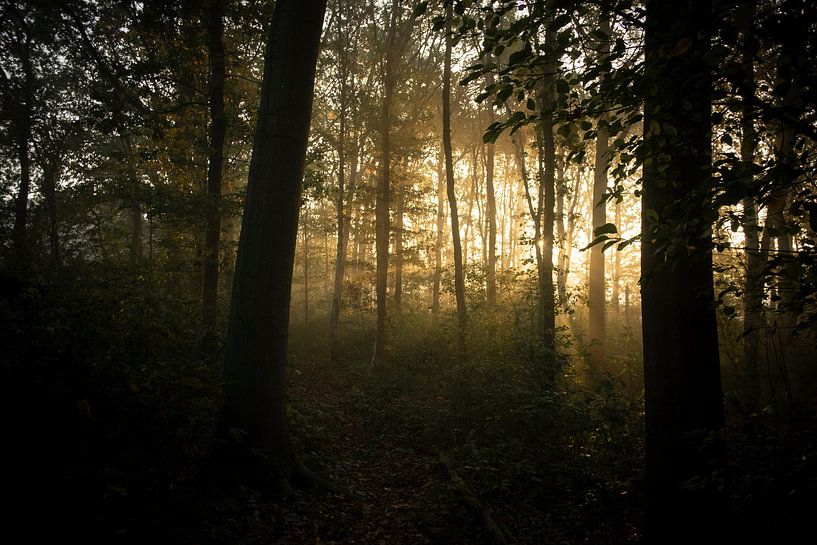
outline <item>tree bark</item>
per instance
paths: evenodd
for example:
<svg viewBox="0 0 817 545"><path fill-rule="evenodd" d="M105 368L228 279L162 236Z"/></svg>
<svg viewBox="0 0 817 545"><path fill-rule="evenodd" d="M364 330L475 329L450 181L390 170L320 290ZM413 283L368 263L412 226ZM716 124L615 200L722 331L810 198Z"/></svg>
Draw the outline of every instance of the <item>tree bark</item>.
<svg viewBox="0 0 817 545"><path fill-rule="evenodd" d="M642 301L645 380L647 515L645 536L648 543L670 544L696 542L706 535L708 542L729 541L726 495L725 454L720 433L724 424L724 416L713 286L711 227L704 219L711 214L711 77L706 68L711 35L712 0L686 0L673 3L649 1L646 14L646 86L654 90L645 101L644 140L645 151L651 159L643 168L642 225ZM673 251L678 236L686 238L683 251ZM684 54L671 54L682 43Z"/></svg>
<svg viewBox="0 0 817 545"><path fill-rule="evenodd" d="M490 314L495 309L496 303L496 239L497 235L496 214L496 201L494 183L495 151L494 144L490 143L486 145L486 171L485 175L486 183L488 227L488 235L487 248L488 252L486 282L487 308ZM494 122L494 113L493 106L489 101L488 108L488 115L489 125Z"/></svg>
<svg viewBox="0 0 817 545"><path fill-rule="evenodd" d="M450 28L453 17L452 4L448 3L446 7L447 29L445 40L445 49L442 96L442 116L443 144L445 159L447 192L450 210L455 272L455 294L457 305L458 327L458 354L460 362L464 363L467 358L465 341L467 320L465 304L463 258L460 237L452 153L450 108L452 40Z"/></svg>
<svg viewBox="0 0 817 545"><path fill-rule="evenodd" d="M20 185L15 201L15 212L12 236L15 256L21 264L25 261L27 254L27 223L28 201L31 182L29 145L31 141L32 123L32 110L34 95L34 76L31 58L31 34L27 32L21 60L24 74L23 89L23 103L16 117L17 148L18 158L20 165Z"/></svg>
<svg viewBox="0 0 817 545"><path fill-rule="evenodd" d="M606 371L606 328L605 309L606 297L605 274L605 258L602 244L596 244L591 248L590 255L588 298L590 350L590 372L595 375ZM603 114L599 120L595 150L594 178L592 204L592 227L591 240L595 237L595 229L607 223L605 196L607 187L607 169L609 162L609 140L607 132L603 125L608 117ZM609 53L610 23L609 16L602 14L599 29L607 36L600 45L599 63L603 63ZM604 71L599 75L602 89L604 89ZM606 106L603 99L602 107Z"/></svg>
<svg viewBox="0 0 817 545"><path fill-rule="evenodd" d="M206 225L203 261L202 301L203 323L206 336L212 337L215 331L218 314L218 292L221 219L220 206L222 187L223 165L223 154L226 131L226 119L224 107L225 51L223 40L224 30L224 0L211 0L207 14L207 41L209 65L208 88L208 98L210 114L208 157Z"/></svg>
<svg viewBox="0 0 817 545"><path fill-rule="evenodd" d="M393 74L394 54L396 38L399 4L398 0L392 0L383 75L382 122L381 176L378 181L376 199L376 283L377 315L375 348L373 359L374 366L383 366L386 358L385 345L387 341L386 327L387 323L387 309L386 305L388 274L390 226L389 215L391 174L390 170L391 156L391 143L390 139L391 123L391 104L393 97L395 84Z"/></svg>
<svg viewBox="0 0 817 545"><path fill-rule="evenodd" d="M316 63L326 0L280 0L276 3L269 33L259 111L238 253L225 355L225 420L233 437L239 437L246 452L261 452L261 474L273 475L285 489L297 465L291 446L287 417L286 392L287 351L291 288L303 175L311 112Z"/></svg>
<svg viewBox="0 0 817 545"><path fill-rule="evenodd" d="M442 264L443 238L444 222L445 216L444 211L445 185L443 169L444 163L444 153L441 147L438 154L437 167L437 203L436 226L435 251L435 267L433 280L432 305L432 315L435 320L439 317Z"/></svg>
<svg viewBox="0 0 817 545"><path fill-rule="evenodd" d="M760 398L760 383L758 363L760 339L760 330L763 324L762 306L764 287L764 276L763 271L765 258L760 251L759 231L756 200L752 197L743 198L744 219L744 231L747 263L745 280L743 338L743 370L744 394L747 412L752 412L757 409ZM754 52L753 24L755 7L753 2L747 2L738 13L742 42L741 50L743 78L739 88L742 103L741 120L742 137L740 151L747 188L752 186L754 177L752 171L757 143L757 133L754 126L755 104L755 84L753 58Z"/></svg>

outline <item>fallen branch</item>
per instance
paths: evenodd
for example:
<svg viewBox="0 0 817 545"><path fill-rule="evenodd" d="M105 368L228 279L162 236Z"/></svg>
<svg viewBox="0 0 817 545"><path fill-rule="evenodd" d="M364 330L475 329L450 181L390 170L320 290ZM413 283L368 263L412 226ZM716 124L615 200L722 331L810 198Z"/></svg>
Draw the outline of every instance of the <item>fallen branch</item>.
<svg viewBox="0 0 817 545"><path fill-rule="evenodd" d="M476 496L471 491L468 486L459 475L448 458L444 453L438 451L439 460L446 469L452 482L461 495L464 501L469 507L481 520L486 529L492 534L495 542L499 545L507 545L516 541L510 536L505 534L498 524L494 520L488 507L484 506Z"/></svg>

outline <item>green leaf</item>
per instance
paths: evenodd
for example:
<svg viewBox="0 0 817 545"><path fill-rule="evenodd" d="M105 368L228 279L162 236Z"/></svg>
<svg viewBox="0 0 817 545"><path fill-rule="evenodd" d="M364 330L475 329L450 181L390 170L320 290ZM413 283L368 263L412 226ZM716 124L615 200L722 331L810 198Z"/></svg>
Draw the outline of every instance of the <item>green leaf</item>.
<svg viewBox="0 0 817 545"><path fill-rule="evenodd" d="M616 234L618 233L616 225L612 223L607 223L594 229L594 235L597 236L608 234Z"/></svg>

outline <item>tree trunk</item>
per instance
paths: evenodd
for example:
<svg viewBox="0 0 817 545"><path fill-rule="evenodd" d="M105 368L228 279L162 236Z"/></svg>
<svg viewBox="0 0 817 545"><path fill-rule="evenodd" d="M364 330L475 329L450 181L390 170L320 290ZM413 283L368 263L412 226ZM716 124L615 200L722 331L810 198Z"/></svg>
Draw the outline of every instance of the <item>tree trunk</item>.
<svg viewBox="0 0 817 545"><path fill-rule="evenodd" d="M309 321L309 301L310 297L309 286L309 248L308 225L308 217L305 213L302 222L302 253L304 282L303 285L303 315L304 331L308 331Z"/></svg>
<svg viewBox="0 0 817 545"><path fill-rule="evenodd" d="M207 41L209 65L208 96L210 115L207 186L206 228L203 261L202 306L205 335L211 337L215 331L218 312L218 289L221 219L220 207L223 170L223 153L226 131L226 118L224 108L225 52L223 40L224 28L224 0L211 0L207 15Z"/></svg>
<svg viewBox="0 0 817 545"><path fill-rule="evenodd" d="M596 244L591 249L588 294L589 328L588 333L591 341L589 362L591 373L597 375L606 370L606 328L605 309L606 297L605 274L605 258L602 244ZM595 160L592 205L592 227L594 231L590 239L594 238L596 229L607 223L605 197L607 186L607 170L609 162L609 138L604 125L608 116L602 115L599 120L595 150ZM600 45L599 63L603 63L609 53L610 21L608 16L602 14L599 29L606 36ZM600 77L603 89L605 75L602 71ZM602 101L602 107L606 106Z"/></svg>
<svg viewBox="0 0 817 545"><path fill-rule="evenodd" d="M443 240L444 220L445 216L444 212L445 184L443 176L444 152L440 148L437 163L437 203L435 253L435 267L433 281L432 306L432 314L435 320L438 318L440 307L440 298L442 263Z"/></svg>
<svg viewBox="0 0 817 545"><path fill-rule="evenodd" d="M130 184L130 213L131 225L130 258L133 265L138 264L142 257L143 223L142 211L140 193L140 185L136 170L130 139L123 128L121 129L121 137L125 158L127 173Z"/></svg>
<svg viewBox="0 0 817 545"><path fill-rule="evenodd" d="M724 447L719 435L724 425L724 417L713 288L711 228L703 219L711 214L712 205L708 189L711 173L711 77L706 68L711 34L712 0L686 0L673 3L653 1L647 2L646 47L646 86L654 90L645 101L644 140L645 152L653 159L643 166L642 225L642 302L645 381L647 514L645 537L649 543L672 544L699 541L703 535L711 542L728 541ZM675 235L686 237L684 253L667 254ZM669 54L679 44L686 44L683 55ZM683 218L697 218L698 222L687 222Z"/></svg>
<svg viewBox="0 0 817 545"><path fill-rule="evenodd" d="M261 476L272 475L285 490L297 466L291 445L287 418L286 385L287 349L292 278L305 157L310 121L316 62L326 2L322 0L277 0L275 7L268 41L258 118L237 260L228 332L225 349L225 418L232 437L239 437L246 453L260 452Z"/></svg>
<svg viewBox="0 0 817 545"><path fill-rule="evenodd" d="M376 284L377 314L375 347L373 362L375 366L382 366L385 362L385 354L387 314L386 300L387 294L390 228L389 214L390 198L390 176L391 148L390 136L391 126L391 106L395 84L393 74L393 68L399 4L398 0L392 0L386 56L383 75L382 122L382 143L381 176L378 181L376 199Z"/></svg>
<svg viewBox="0 0 817 545"><path fill-rule="evenodd" d="M564 158L557 164L557 182L555 224L556 232L556 238L558 241L559 249L557 257L556 282L557 299L563 313L567 309L566 274L565 258L567 253L566 242L565 219L565 198L567 191L565 176L565 171Z"/></svg>
<svg viewBox="0 0 817 545"><path fill-rule="evenodd" d="M544 83L544 88L539 90L539 108L545 114L537 128L541 142L540 171L540 201L538 213L541 217L541 255L539 277L542 319L542 334L544 355L550 359L551 367L546 378L551 381L555 380L556 366L555 323L555 309L553 271L554 225L555 207L555 149L553 113L555 106L554 88L551 79L556 75L551 75ZM548 30L544 47L549 51L553 49L555 40L554 31ZM557 68L552 65L546 68L548 74L556 74Z"/></svg>
<svg viewBox="0 0 817 545"><path fill-rule="evenodd" d="M757 409L760 398L760 383L758 362L760 338L760 330L763 324L762 306L764 287L764 276L763 272L765 257L761 255L756 200L752 197L745 197L743 201L745 223L744 228L747 264L745 280L743 338L743 381L747 412L751 413ZM747 188L754 184L752 170L757 142L757 133L754 126L755 104L755 85L753 59L754 50L753 22L755 9L754 2L747 2L739 12L739 23L743 41L742 46L742 63L743 79L739 88L742 103L741 122L742 135L741 144L741 157Z"/></svg>
<svg viewBox="0 0 817 545"><path fill-rule="evenodd" d="M614 259L612 277L611 304L611 312L615 320L619 319L620 303L620 287L621 265L621 252L616 249L614 253ZM614 222L620 234L621 230L621 203L617 200L614 206Z"/></svg>
<svg viewBox="0 0 817 545"><path fill-rule="evenodd" d="M395 263L394 294L394 309L396 314L400 315L402 311L403 271L403 246L404 202L405 196L403 187L399 177L395 184L396 188L396 196L397 200L395 214L395 249L394 253Z"/></svg>
<svg viewBox="0 0 817 545"><path fill-rule="evenodd" d="M24 262L28 254L27 249L27 210L31 181L29 145L31 141L32 121L32 105L34 93L34 74L30 55L31 47L31 36L27 34L21 60L24 72L23 93L23 103L16 122L17 146L18 160L20 164L20 185L15 201L15 212L12 236L15 256L20 263Z"/></svg>
<svg viewBox="0 0 817 545"><path fill-rule="evenodd" d="M486 281L487 303L487 308L489 313L493 311L496 305L496 239L497 235L496 214L496 203L494 183L495 151L494 144L490 143L486 145L486 171L485 175L487 199L488 233L487 249L488 253ZM494 122L494 113L492 104L489 101L488 111L489 124Z"/></svg>
<svg viewBox="0 0 817 545"><path fill-rule="evenodd" d="M452 153L450 99L452 43L451 33L447 31L445 37L445 50L442 97L442 116L443 144L445 159L447 192L450 209L455 272L455 293L457 305L458 327L458 352L460 363L464 363L467 359L465 338L467 318L465 304L463 258L460 237ZM451 23L453 18L451 2L446 7L447 28L450 30Z"/></svg>
<svg viewBox="0 0 817 545"><path fill-rule="evenodd" d="M60 263L60 252L57 211L56 194L56 188L62 165L62 149L58 149L53 156L46 158L43 167L43 193L45 198L48 216L49 232L50 261L52 267L57 268Z"/></svg>

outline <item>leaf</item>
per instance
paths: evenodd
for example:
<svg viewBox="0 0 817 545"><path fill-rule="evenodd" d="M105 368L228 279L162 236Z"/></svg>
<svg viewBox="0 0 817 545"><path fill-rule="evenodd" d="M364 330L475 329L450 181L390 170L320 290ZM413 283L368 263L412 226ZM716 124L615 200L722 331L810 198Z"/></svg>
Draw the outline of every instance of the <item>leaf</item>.
<svg viewBox="0 0 817 545"><path fill-rule="evenodd" d="M414 8L412 15L413 18L417 18L421 16L426 13L428 5L427 1L419 2Z"/></svg>
<svg viewBox="0 0 817 545"><path fill-rule="evenodd" d="M692 38L686 37L678 41L670 53L671 57L682 55L686 53L690 48L692 44Z"/></svg>
<svg viewBox="0 0 817 545"><path fill-rule="evenodd" d="M597 236L608 234L616 234L618 233L616 225L612 223L607 223L594 229L594 235Z"/></svg>
<svg viewBox="0 0 817 545"><path fill-rule="evenodd" d="M563 79L558 79L556 82L556 88L558 93L561 94L568 94L570 90L570 87L567 81Z"/></svg>

